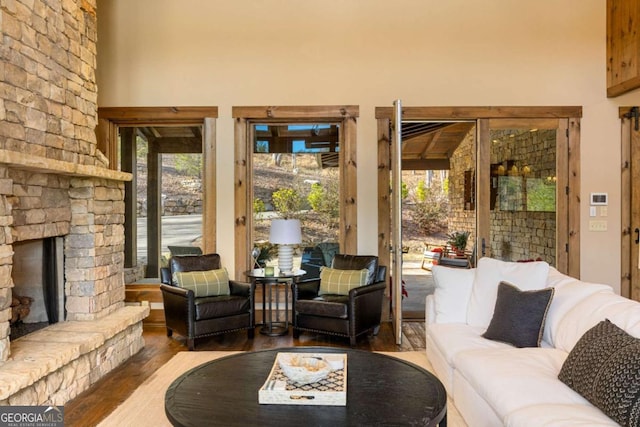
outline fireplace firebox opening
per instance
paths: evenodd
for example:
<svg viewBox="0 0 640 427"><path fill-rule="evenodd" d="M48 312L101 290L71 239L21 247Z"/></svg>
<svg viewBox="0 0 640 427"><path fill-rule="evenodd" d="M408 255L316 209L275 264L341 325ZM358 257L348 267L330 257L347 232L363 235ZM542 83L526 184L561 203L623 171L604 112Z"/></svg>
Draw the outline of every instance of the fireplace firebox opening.
<svg viewBox="0 0 640 427"><path fill-rule="evenodd" d="M14 285L12 293L10 328L10 341L50 325L65 320L64 300L63 237L51 237L42 239L15 242L13 246L14 250L12 276Z"/></svg>

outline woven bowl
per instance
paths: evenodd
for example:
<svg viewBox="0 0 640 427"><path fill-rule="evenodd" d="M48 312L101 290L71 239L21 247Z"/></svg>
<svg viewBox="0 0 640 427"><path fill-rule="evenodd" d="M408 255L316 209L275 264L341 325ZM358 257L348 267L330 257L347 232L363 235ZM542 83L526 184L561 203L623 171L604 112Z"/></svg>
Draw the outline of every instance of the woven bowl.
<svg viewBox="0 0 640 427"><path fill-rule="evenodd" d="M302 385L314 383L323 379L331 372L331 368L329 364L321 358L302 355L295 355L293 356L283 356L279 357L279 363L280 367L289 380L297 384Z"/></svg>

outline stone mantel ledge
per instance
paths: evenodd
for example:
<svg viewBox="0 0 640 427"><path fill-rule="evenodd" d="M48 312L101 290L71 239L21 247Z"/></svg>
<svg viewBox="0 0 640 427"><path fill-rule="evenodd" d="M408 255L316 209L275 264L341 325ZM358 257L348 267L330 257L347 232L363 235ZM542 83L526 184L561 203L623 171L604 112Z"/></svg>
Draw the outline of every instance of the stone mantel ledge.
<svg viewBox="0 0 640 427"><path fill-rule="evenodd" d="M132 174L105 168L100 166L84 165L59 160L49 159L44 157L8 150L0 149L0 164L4 164L11 168L27 170L42 173L51 173L79 177L100 178L117 181L132 181Z"/></svg>
<svg viewBox="0 0 640 427"><path fill-rule="evenodd" d="M5 362L0 362L0 401L7 399L14 394L68 364L82 355L98 348L108 340L126 329L130 326L142 321L149 313L149 306L126 306L100 319L89 321L68 321L55 324L11 342L11 357Z"/></svg>

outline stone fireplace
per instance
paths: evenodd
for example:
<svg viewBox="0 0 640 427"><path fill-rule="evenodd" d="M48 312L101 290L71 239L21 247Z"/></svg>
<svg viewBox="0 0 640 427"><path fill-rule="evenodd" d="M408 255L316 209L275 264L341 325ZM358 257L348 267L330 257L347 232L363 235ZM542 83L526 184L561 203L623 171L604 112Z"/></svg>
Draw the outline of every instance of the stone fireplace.
<svg viewBox="0 0 640 427"><path fill-rule="evenodd" d="M96 0L16 0L3 3L0 22L3 39L0 49L0 405L21 405L64 404L142 348L142 319L148 315L148 307L124 307L124 183L132 178L129 174L109 169L106 157L99 151L96 137L97 111L97 88L95 80L97 19ZM57 252L55 263L59 268L58 322L11 341L12 302L14 290L21 290L22 274L31 267L24 265L25 249L36 241L53 242Z"/></svg>

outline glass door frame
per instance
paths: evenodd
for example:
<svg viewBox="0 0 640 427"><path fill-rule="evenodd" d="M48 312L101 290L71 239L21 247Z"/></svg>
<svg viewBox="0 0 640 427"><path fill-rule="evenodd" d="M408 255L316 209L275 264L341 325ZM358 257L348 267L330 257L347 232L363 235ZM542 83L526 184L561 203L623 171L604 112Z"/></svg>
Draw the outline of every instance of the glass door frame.
<svg viewBox="0 0 640 427"><path fill-rule="evenodd" d="M566 136L566 150L557 156L557 168L558 176L566 176L566 185L556 187L566 194L566 209L558 214L558 235L557 239L558 257L558 270L576 278L580 278L580 120L582 116L582 106L537 107L405 107L402 110L402 120L446 121L451 120L477 120L478 164L487 167L479 167L476 181L477 207L476 219L478 256L482 256L482 238L488 241L489 234L490 162L490 142L489 133L492 119L566 119L566 127L563 131ZM378 128L378 254L381 264L390 266L391 226L388 220L391 213L391 202L389 193L390 155L390 121L394 111L392 107L376 107L375 112Z"/></svg>
<svg viewBox="0 0 640 427"><path fill-rule="evenodd" d="M489 201L491 184L490 170L487 166L491 164L490 151L491 137L489 132L493 129L518 129L522 128L555 129L556 153L556 225L555 240L556 246L555 267L560 271L567 273L569 264L568 238L569 208L569 168L564 166L568 164L569 148L569 119L546 118L542 119L526 118L519 119L504 118L478 119L478 166L477 164L479 186L478 191L483 190L478 199L478 219L483 218L482 224L478 224L478 230L479 254L489 256L484 242L490 242L490 225L489 221L491 210Z"/></svg>

